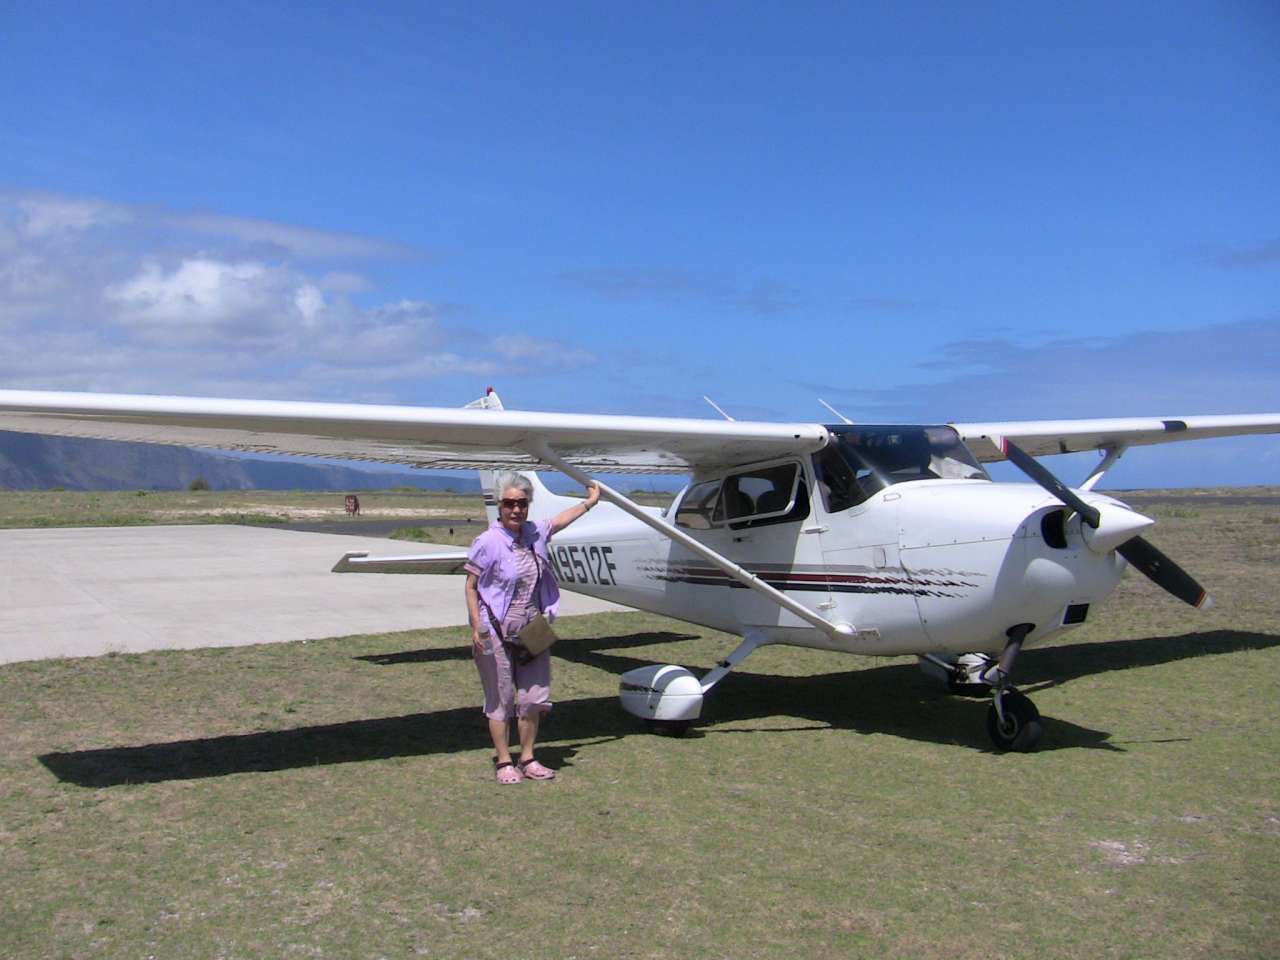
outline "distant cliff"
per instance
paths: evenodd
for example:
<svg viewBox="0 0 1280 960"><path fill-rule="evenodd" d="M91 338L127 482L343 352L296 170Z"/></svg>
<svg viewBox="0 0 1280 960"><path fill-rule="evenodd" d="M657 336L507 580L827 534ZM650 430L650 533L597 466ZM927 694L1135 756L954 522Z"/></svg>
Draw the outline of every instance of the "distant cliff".
<svg viewBox="0 0 1280 960"><path fill-rule="evenodd" d="M199 476L213 489L273 489L340 490L379 489L400 486L471 491L480 489L476 473L463 471L443 476L406 471L370 471L302 461L241 459L179 447L33 435L0 431L0 489L47 489L57 487L73 490L157 489L184 489Z"/></svg>

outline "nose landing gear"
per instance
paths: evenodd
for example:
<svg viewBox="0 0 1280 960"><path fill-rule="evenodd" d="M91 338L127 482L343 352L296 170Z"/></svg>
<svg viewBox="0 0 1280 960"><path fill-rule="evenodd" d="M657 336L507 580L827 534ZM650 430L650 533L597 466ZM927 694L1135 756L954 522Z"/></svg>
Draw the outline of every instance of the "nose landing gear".
<svg viewBox="0 0 1280 960"><path fill-rule="evenodd" d="M1011 687L1002 692L996 690L994 701L988 712L987 721L988 732L995 746L1002 751L1029 752L1034 749L1042 736L1043 728L1037 708L1029 698Z"/></svg>
<svg viewBox="0 0 1280 960"><path fill-rule="evenodd" d="M989 735L997 748L1003 751L1029 752L1035 748L1043 733L1043 726L1037 709L1030 699L1012 687L1011 678L1013 667L1025 637L1035 628L1033 624L1024 623L1014 626L1007 631L1008 640L997 662L984 673L983 679L993 687L993 702L988 712L987 723Z"/></svg>

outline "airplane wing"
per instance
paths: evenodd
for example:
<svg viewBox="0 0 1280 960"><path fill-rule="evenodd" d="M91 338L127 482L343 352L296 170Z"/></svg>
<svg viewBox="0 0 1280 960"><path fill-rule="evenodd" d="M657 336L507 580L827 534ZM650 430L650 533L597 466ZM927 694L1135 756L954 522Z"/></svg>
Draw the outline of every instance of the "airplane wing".
<svg viewBox="0 0 1280 960"><path fill-rule="evenodd" d="M501 410L220 399L159 396L0 390L0 430L408 465L427 469L549 469L538 452L544 443L557 457L593 473L680 473L816 451L826 444L827 430L819 424L591 415ZM1005 459L992 437L1005 437L1033 456L1236 435L1280 432L1280 414L960 423L952 424L980 461Z"/></svg>
<svg viewBox="0 0 1280 960"><path fill-rule="evenodd" d="M431 469L549 469L537 452L543 448L584 470L608 473L687 473L696 468L750 462L819 450L828 440L822 425L595 415L476 409L195 398L182 397L0 390L0 430L242 451L393 463Z"/></svg>
<svg viewBox="0 0 1280 960"><path fill-rule="evenodd" d="M1029 455L1038 456L1219 437L1280 432L1280 413L1247 415L1214 415L1168 418L1129 418L968 423L952 423L966 444L979 460L987 462L1007 459L993 439L1002 437L1013 441Z"/></svg>

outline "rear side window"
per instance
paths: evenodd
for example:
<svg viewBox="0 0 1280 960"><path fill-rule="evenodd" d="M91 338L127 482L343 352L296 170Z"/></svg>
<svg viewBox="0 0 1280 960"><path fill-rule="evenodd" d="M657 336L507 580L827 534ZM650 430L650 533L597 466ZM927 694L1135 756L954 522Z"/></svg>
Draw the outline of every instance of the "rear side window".
<svg viewBox="0 0 1280 960"><path fill-rule="evenodd" d="M808 491L798 464L788 463L747 470L730 475L723 480L706 481L692 486L682 499L676 514L676 525L690 529L707 529L728 525L732 530L803 519L809 515Z"/></svg>
<svg viewBox="0 0 1280 960"><path fill-rule="evenodd" d="M787 463L731 475L724 481L722 498L726 518L732 530L803 519L808 516L808 494L797 463Z"/></svg>

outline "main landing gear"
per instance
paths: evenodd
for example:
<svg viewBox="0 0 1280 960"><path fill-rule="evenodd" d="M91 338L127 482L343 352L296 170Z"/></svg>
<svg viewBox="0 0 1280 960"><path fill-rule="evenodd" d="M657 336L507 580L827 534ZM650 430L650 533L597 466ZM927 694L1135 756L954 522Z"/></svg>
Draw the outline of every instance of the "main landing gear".
<svg viewBox="0 0 1280 960"><path fill-rule="evenodd" d="M648 731L660 735L681 737L700 715L704 696L725 676L758 647L768 642L767 634L753 630L748 632L740 644L700 680L685 668L674 665L650 665L625 672L620 678L620 697L623 709L644 720Z"/></svg>
<svg viewBox="0 0 1280 960"><path fill-rule="evenodd" d="M692 724L693 720L669 720L645 719L645 727L648 732L655 735L676 738L684 737L688 732Z"/></svg>

